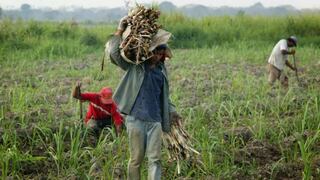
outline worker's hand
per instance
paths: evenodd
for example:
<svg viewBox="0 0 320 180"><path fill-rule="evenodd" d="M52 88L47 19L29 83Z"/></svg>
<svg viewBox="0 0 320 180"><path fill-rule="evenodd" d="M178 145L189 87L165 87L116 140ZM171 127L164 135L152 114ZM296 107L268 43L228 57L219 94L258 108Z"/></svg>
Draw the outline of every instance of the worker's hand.
<svg viewBox="0 0 320 180"><path fill-rule="evenodd" d="M81 88L82 84L79 80L76 85L76 87L75 87L77 92L81 93Z"/></svg>
<svg viewBox="0 0 320 180"><path fill-rule="evenodd" d="M118 25L117 30L115 33L115 35L122 35L122 34L125 30L126 29L128 24L127 21L128 16L125 16L121 18Z"/></svg>
<svg viewBox="0 0 320 180"><path fill-rule="evenodd" d="M295 49L292 49L290 52L291 55L295 55L296 52Z"/></svg>
<svg viewBox="0 0 320 180"><path fill-rule="evenodd" d="M171 112L170 114L170 118L173 124L174 123L175 123L180 126L182 125L181 119L182 119L180 115L176 112Z"/></svg>
<svg viewBox="0 0 320 180"><path fill-rule="evenodd" d="M128 24L127 20L128 16L125 16L121 18L119 22L118 27L117 29L120 30L124 31L126 28Z"/></svg>
<svg viewBox="0 0 320 180"><path fill-rule="evenodd" d="M74 98L79 99L80 101L81 97L81 83L79 80L76 84L76 85L73 91L73 94L72 94Z"/></svg>
<svg viewBox="0 0 320 180"><path fill-rule="evenodd" d="M76 88L80 89L82 84L80 81L77 81Z"/></svg>

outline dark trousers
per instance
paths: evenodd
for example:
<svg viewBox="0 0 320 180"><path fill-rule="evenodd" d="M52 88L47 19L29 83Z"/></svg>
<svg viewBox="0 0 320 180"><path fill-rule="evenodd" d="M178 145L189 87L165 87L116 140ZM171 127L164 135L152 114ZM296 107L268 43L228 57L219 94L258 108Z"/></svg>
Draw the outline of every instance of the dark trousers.
<svg viewBox="0 0 320 180"><path fill-rule="evenodd" d="M96 137L99 137L101 132L104 128L111 128L112 126L112 122L111 117L109 118L96 120L94 119L89 120L87 124L87 128L88 126L92 131Z"/></svg>

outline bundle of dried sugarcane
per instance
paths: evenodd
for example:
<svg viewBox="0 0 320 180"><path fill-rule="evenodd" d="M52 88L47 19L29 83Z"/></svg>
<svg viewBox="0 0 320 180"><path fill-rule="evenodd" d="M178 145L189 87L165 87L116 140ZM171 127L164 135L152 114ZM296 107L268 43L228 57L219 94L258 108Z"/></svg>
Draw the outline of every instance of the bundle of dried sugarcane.
<svg viewBox="0 0 320 180"><path fill-rule="evenodd" d="M180 122L176 122L178 123L174 123L171 127L171 131L168 133L163 133L163 138L162 138L164 146L168 149L168 154L170 162L171 161L177 161L177 165L178 173L179 175L181 170L180 167L180 161L185 160L191 161L195 167L196 166L197 166L202 169L204 167L200 157L200 153L194 149L190 139L192 139L183 127Z"/></svg>
<svg viewBox="0 0 320 180"><path fill-rule="evenodd" d="M126 19L127 24L130 29L129 35L123 40L120 46L123 51L125 56L133 63L138 64L146 60L152 56L152 52L149 52L149 49L151 42L152 37L157 33L161 26L158 24L156 22L160 15L160 11L153 8L146 8L141 5L137 5L137 7L131 11Z"/></svg>

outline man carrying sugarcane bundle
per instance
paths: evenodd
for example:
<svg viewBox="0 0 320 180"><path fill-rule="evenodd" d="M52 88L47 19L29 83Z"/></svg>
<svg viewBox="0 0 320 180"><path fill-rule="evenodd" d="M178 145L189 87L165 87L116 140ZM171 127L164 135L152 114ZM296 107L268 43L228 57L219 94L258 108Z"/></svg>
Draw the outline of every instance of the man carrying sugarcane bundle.
<svg viewBox="0 0 320 180"><path fill-rule="evenodd" d="M140 179L140 170L145 154L148 158L148 179L161 180L161 155L162 131L166 132L170 132L170 126L173 121L177 122L180 118L171 102L169 98L169 87L167 71L164 62L168 58L172 57L171 51L166 44L171 34L163 30L159 30L152 40L151 45L147 50L153 54L144 60L143 55L131 63L121 52L124 48L120 48L121 44L125 38L123 32L127 29L128 21L126 17L121 19L117 30L112 38L108 41L106 49L110 56L111 62L118 66L126 72L119 85L114 95L114 99L118 105L120 112L126 116L125 122L126 124L129 140L130 159L128 165L128 179Z"/></svg>
<svg viewBox="0 0 320 180"><path fill-rule="evenodd" d="M296 47L297 45L297 38L294 36L290 36L289 38L280 40L274 47L270 56L268 60L268 70L269 72L268 81L271 86L273 86L275 81L278 79L283 87L287 88L288 86L288 78L283 72L285 64L287 66L294 71L297 71L296 67L293 66L288 60L288 55L295 55L295 49L293 49L289 51L289 48Z"/></svg>
<svg viewBox="0 0 320 180"><path fill-rule="evenodd" d="M115 125L117 135L121 134L121 127L123 123L122 118L119 112L115 103L112 99L112 92L111 88L105 87L102 88L99 93L91 93L87 92L85 93L81 93L81 83L78 81L73 91L73 97L82 101L89 101L88 111L84 120L85 123L88 128L93 131L94 135L98 138L103 128L112 128L112 119Z"/></svg>

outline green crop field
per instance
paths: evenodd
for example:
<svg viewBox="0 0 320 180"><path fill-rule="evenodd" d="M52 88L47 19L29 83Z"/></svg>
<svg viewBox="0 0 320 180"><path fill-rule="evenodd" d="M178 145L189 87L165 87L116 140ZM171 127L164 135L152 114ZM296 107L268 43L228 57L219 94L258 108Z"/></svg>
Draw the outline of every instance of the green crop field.
<svg viewBox="0 0 320 180"><path fill-rule="evenodd" d="M163 179L320 179L320 173L320 45L320 15L313 14L285 17L251 17L247 16L225 17L209 17L202 19L189 19L178 14L161 16L160 22L164 28L173 33L173 37L170 43L174 57L166 62L169 71L171 99L184 119L183 124L193 139L194 148L200 152L203 166L197 168L189 161L180 162L182 172L177 174L177 164L168 160L167 151L163 148ZM109 86L115 89L124 72L115 66L106 57L104 71L99 70L105 42L116 27L116 24L99 24L93 25L64 22L44 22L1 19L0 24L0 173L2 179L114 179L119 174L126 178L126 167L129 157L126 132L117 138L114 131L105 131L95 147L88 141L87 132L79 115L79 103L70 96L76 81L82 81L84 91L99 91L102 86ZM267 59L276 41L291 35L296 35L299 39L296 56L299 69L299 76L303 86L299 86L293 71L286 69L289 77L289 88L285 90L278 87L272 89L267 82ZM142 170L143 179L147 178L146 163Z"/></svg>

